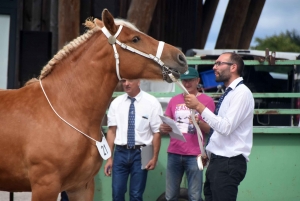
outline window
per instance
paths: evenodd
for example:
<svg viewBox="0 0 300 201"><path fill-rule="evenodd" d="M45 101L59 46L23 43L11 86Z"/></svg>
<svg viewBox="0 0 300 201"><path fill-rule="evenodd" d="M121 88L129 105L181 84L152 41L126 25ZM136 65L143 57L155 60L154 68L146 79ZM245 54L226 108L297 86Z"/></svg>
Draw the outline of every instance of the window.
<svg viewBox="0 0 300 201"><path fill-rule="evenodd" d="M8 15L0 15L0 21L2 32L1 30L0 45L0 88L5 89L7 88L7 84L8 66L8 62L9 44L9 38L10 20L10 16Z"/></svg>

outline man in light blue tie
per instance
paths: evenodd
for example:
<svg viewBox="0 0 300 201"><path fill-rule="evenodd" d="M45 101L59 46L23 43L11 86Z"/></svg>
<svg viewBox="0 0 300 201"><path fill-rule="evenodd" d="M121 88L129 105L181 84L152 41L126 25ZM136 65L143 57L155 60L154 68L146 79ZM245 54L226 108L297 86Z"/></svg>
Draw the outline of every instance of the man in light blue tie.
<svg viewBox="0 0 300 201"><path fill-rule="evenodd" d="M141 90L140 89L140 81L138 80L123 79L121 82L126 93L113 100L108 111L108 125L107 140L113 154L113 157L109 158L106 163L104 169L105 176L110 176L112 172L112 200L117 201L125 201L125 194L127 190L127 181L130 174L130 184L129 191L130 201L142 201L146 183L148 170L153 170L155 167L157 162L161 139L159 132L159 127L161 123L159 116L163 114L161 105L155 97ZM141 149L147 145L153 145L153 157L143 168L141 161Z"/></svg>
<svg viewBox="0 0 300 201"><path fill-rule="evenodd" d="M224 82L226 90L223 96L221 97L214 113L209 110L192 95L185 95L185 102L188 108L197 110L201 115L203 119L211 128L212 134L206 149L210 161L206 173L206 180L204 186L205 201L234 201L237 199L238 187L240 183L245 177L247 169L247 164L252 147L253 139L253 122L254 102L253 95L246 85L243 84L242 71L243 73L244 63L241 57L235 53L227 52L220 55L216 61L213 68L217 82Z"/></svg>

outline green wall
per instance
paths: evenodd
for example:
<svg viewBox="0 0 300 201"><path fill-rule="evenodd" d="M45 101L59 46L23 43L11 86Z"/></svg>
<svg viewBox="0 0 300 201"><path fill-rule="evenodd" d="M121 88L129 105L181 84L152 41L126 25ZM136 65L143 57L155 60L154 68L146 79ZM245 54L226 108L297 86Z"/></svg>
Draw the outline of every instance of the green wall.
<svg viewBox="0 0 300 201"><path fill-rule="evenodd" d="M300 135L296 134L254 134L254 144L248 165L248 169L246 177L239 187L238 201L300 201ZM146 190L144 194L144 201L155 201L165 190L165 173L167 158L166 152L169 141L168 137L162 137L162 144L158 164L155 170L149 172ZM111 201L111 177L104 177L103 169L105 162L95 179L96 184L94 201ZM129 200L127 195L127 200Z"/></svg>

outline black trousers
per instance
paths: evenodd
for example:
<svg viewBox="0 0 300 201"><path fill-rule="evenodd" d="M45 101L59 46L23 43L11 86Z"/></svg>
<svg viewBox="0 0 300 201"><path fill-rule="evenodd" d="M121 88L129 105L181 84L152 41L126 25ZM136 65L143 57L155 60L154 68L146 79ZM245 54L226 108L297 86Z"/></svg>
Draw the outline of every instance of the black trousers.
<svg viewBox="0 0 300 201"><path fill-rule="evenodd" d="M205 201L236 201L238 191L238 187L240 183L244 178L246 174L247 168L247 164L246 160L243 155L239 155L234 157L229 158L227 157L219 156L212 154L210 160L206 173L206 180L204 185L204 189Z"/></svg>

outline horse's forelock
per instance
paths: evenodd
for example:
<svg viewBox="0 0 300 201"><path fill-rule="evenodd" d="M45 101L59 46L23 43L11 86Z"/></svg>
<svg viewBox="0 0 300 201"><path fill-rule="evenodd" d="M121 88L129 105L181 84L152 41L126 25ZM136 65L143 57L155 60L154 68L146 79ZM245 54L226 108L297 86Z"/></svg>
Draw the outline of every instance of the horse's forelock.
<svg viewBox="0 0 300 201"><path fill-rule="evenodd" d="M88 18L87 18L84 24L87 28L92 29L97 26L101 28L103 27L99 25L100 21L102 24L102 21L96 18L90 17ZM116 25L122 25L127 27L133 30L141 32L140 31L134 24L133 24L128 21L127 21L123 19L115 18L114 21Z"/></svg>
<svg viewBox="0 0 300 201"><path fill-rule="evenodd" d="M140 30L133 24L123 19L121 19L115 18L114 21L116 25L122 25L127 27L133 30L140 32Z"/></svg>

